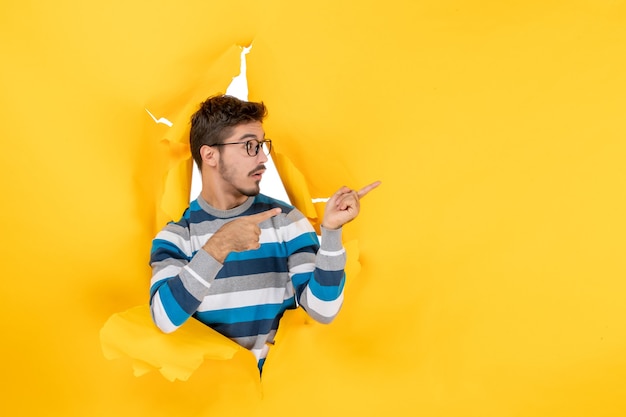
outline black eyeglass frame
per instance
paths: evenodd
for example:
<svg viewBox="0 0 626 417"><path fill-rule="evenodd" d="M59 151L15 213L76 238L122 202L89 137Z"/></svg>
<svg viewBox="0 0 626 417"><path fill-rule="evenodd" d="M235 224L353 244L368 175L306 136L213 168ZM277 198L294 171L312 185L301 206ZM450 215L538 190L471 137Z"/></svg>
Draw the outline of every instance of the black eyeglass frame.
<svg viewBox="0 0 626 417"><path fill-rule="evenodd" d="M237 142L225 143L210 145L208 146L220 146L240 144L245 144L247 154L251 157L256 157L259 153L263 145L267 143L267 148L268 150L266 154L267 155L271 154L272 144L271 139L265 139L261 141L254 139L243 142ZM254 142L258 143L254 147L250 144Z"/></svg>

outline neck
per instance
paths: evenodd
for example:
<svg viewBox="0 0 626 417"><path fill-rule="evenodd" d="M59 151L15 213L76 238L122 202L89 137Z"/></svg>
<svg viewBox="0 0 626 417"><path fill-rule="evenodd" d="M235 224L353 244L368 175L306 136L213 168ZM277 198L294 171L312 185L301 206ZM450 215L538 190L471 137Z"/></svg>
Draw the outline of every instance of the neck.
<svg viewBox="0 0 626 417"><path fill-rule="evenodd" d="M237 198L233 196L222 194L218 194L208 187L203 186L203 188L200 194L203 199L210 205L215 208L219 210L229 210L237 207L245 203L249 197L244 195Z"/></svg>
<svg viewBox="0 0 626 417"><path fill-rule="evenodd" d="M202 175L202 189L200 195L209 205L219 210L228 210L239 206L245 202L249 197L242 194L231 186L226 188L220 180L221 177L203 172Z"/></svg>

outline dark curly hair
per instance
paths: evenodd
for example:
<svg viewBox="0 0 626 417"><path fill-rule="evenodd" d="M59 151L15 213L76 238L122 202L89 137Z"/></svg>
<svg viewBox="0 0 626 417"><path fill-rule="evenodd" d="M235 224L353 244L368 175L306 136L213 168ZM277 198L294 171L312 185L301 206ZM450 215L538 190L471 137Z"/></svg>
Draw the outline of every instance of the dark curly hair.
<svg viewBox="0 0 626 417"><path fill-rule="evenodd" d="M199 109L191 116L190 145L192 156L201 171L202 167L200 149L202 146L206 145L210 146L222 143L227 137L231 135L234 127L243 123L256 122L262 122L267 115L267 110L263 102L247 102L228 95L218 95L209 98L201 104Z"/></svg>

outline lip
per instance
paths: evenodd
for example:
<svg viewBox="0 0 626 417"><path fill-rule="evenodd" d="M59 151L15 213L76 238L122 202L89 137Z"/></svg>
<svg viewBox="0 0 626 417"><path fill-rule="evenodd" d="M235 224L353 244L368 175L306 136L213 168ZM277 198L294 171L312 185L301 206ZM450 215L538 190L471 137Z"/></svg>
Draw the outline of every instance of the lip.
<svg viewBox="0 0 626 417"><path fill-rule="evenodd" d="M265 172L265 170L261 170L257 171L250 175L253 177L258 178L260 179Z"/></svg>

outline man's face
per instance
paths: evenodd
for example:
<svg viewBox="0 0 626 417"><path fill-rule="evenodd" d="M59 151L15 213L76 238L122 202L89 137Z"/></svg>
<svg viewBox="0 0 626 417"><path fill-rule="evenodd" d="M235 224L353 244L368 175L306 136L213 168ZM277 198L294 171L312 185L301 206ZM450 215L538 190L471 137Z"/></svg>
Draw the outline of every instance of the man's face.
<svg viewBox="0 0 626 417"><path fill-rule="evenodd" d="M253 149L258 142L265 140L265 134L261 122L249 122L251 123L237 125L233 130L233 134L222 143L233 145L219 146L219 171L225 186L224 190L235 195L252 196L259 194L260 190L260 182L265 169L264 163L268 160L262 147L256 156L251 156L248 154L245 142L250 141ZM231 143L244 142L239 144L233 144Z"/></svg>

